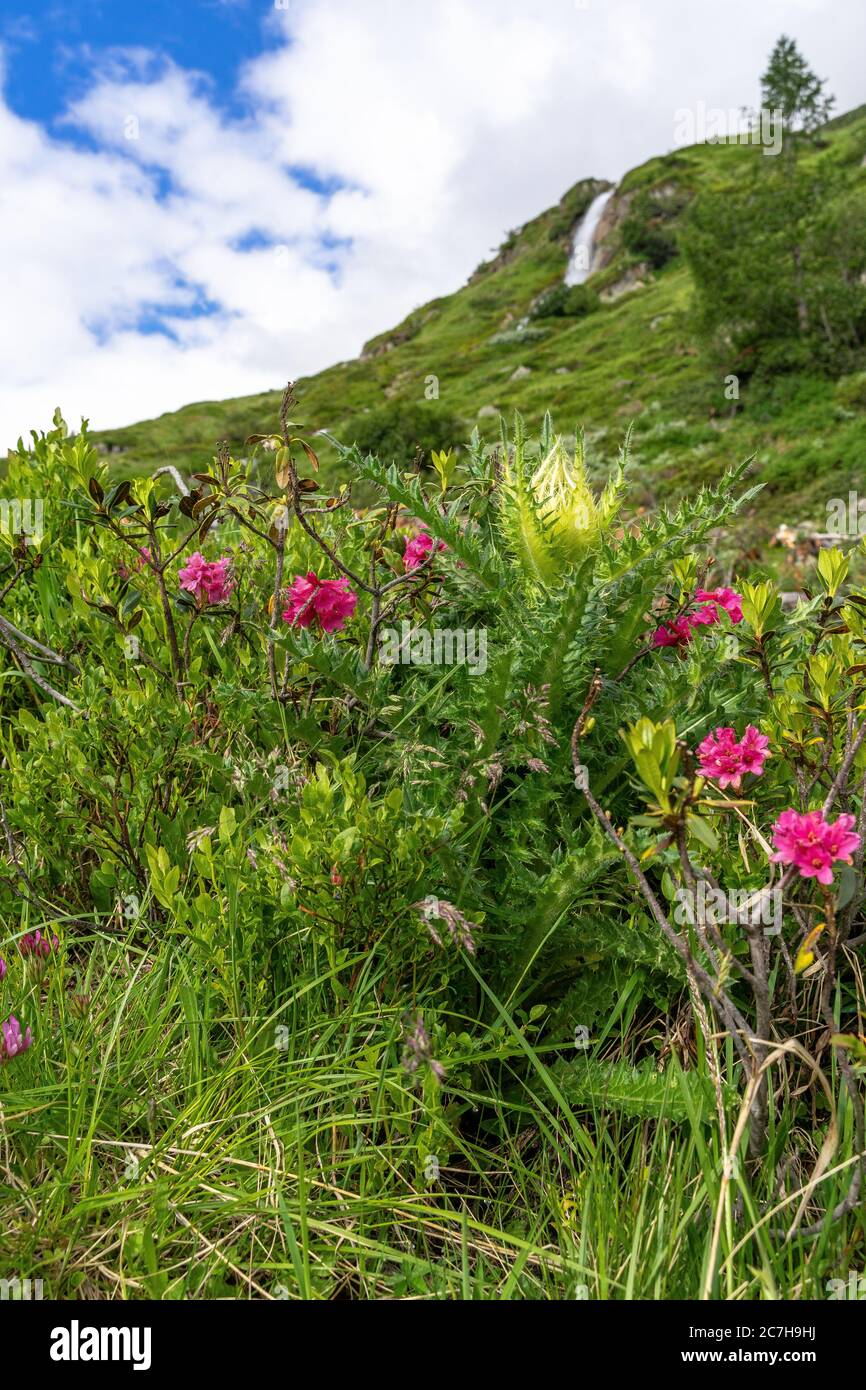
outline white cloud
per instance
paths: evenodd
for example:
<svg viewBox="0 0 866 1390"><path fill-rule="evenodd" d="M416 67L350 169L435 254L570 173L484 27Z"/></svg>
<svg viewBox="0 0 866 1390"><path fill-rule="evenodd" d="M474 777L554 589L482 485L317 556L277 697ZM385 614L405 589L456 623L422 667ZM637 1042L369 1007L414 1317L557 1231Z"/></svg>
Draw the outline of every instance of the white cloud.
<svg viewBox="0 0 866 1390"><path fill-rule="evenodd" d="M90 89L68 112L58 137L17 116L0 100L0 447L33 425L46 426L57 402L73 422L84 413L100 428L128 422L195 400L259 391L356 353L365 337L389 327L422 301L456 287L509 229L551 204L579 177L620 175L633 164L673 146L675 110L702 102L729 108L757 102L759 73L780 30L792 31L846 109L860 99L858 61L866 31L862 0L831 0L812 0L732 0L723 8L684 0L591 0L586 10L574 0L428 0L424 5L390 0L294 0L289 10L269 12L284 42L247 65L237 78L251 114L234 120L222 113L206 80L150 53L84 54L94 73ZM319 194L291 174L306 169L334 192ZM175 338L138 332L143 322L161 318ZM68 136L87 134L95 149L79 147ZM203 302L212 309L204 318L189 312Z"/></svg>

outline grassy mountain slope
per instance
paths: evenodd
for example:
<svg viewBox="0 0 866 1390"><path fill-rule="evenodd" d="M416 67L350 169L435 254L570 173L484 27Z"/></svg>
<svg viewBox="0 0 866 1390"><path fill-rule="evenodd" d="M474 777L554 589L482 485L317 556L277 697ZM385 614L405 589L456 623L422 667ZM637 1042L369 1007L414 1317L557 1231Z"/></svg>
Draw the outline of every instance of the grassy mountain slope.
<svg viewBox="0 0 866 1390"><path fill-rule="evenodd" d="M430 376L438 377L439 399L420 408L446 413L457 444L477 425L492 439L497 431L496 413L519 409L532 420L550 407L560 428L587 427L592 465L603 475L629 422L634 421L637 465L634 501L647 506L719 474L723 468L751 454L766 489L747 524L758 540L779 520L825 522L827 496L846 494L866 453L866 391L857 377L836 381L817 375L786 376L759 388L746 386L738 403L726 400L724 378L701 354L691 323L692 286L689 271L679 255L656 273L622 245L621 225L640 190L651 190L668 231L674 232L691 198L705 189L735 187L762 153L758 146L698 145L650 160L624 177L598 228L602 266L589 280L604 302L583 319L529 317L540 294L563 281L577 221L605 182L587 179L569 190L560 203L509 236L495 258L479 267L463 289L416 309L402 324L368 343L360 357L298 381L299 415L309 429L325 428L349 442L368 416L390 403L419 404ZM275 424L280 391L194 406L98 437L106 448L123 449L123 471L148 471L169 462L186 472L202 465L222 437L242 454L245 436ZM826 125L810 161L830 161L846 182L866 181L866 106ZM322 459L325 478L334 459L323 439ZM286 362L288 376L299 364Z"/></svg>

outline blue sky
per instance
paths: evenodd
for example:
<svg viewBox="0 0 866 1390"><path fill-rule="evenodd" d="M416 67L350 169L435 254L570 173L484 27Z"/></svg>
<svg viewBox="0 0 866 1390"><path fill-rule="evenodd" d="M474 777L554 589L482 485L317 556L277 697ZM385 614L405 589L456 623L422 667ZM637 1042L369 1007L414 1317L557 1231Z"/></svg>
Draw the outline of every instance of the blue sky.
<svg viewBox="0 0 866 1390"><path fill-rule="evenodd" d="M0 0L0 41L9 57L5 96L15 113L47 126L57 138L83 148L93 148L93 141L83 132L62 122L65 109L91 86L102 61L121 62L126 51L146 51L152 55L152 72L156 74L166 57L185 70L198 73L212 105L238 121L254 114L254 103L238 89L237 80L242 66L270 49L277 51L287 43L285 30L275 22L279 12L250 0L147 0L143 3L125 3L121 0L72 0L71 4L48 0L24 5L12 0ZM324 193L333 192L340 181L321 176L301 164L290 171L304 185Z"/></svg>
<svg viewBox="0 0 866 1390"><path fill-rule="evenodd" d="M270 12L248 0L119 0L38 0L20 4L15 0L1 0L0 38L12 58L6 88L7 100L18 114L46 123L61 115L68 100L80 94L93 80L93 66L81 56L87 50L98 64L100 52L126 48L141 48L168 55L178 66L206 74L211 81L211 100L239 116L249 104L238 100L235 85L240 64L259 55L267 46L279 47L280 35Z"/></svg>
<svg viewBox="0 0 866 1390"><path fill-rule="evenodd" d="M366 338L395 324L419 304L458 287L508 231L552 204L580 177L619 178L628 168L674 146L679 112L702 104L732 110L759 101L759 75L780 32L792 33L845 110L865 100L866 5L860 0L660 0L422 0L0 0L0 449L33 427L47 427L57 403L74 425L83 414L106 429L195 401L259 392L357 354ZM433 373L447 377L447 364L429 362L420 377Z"/></svg>

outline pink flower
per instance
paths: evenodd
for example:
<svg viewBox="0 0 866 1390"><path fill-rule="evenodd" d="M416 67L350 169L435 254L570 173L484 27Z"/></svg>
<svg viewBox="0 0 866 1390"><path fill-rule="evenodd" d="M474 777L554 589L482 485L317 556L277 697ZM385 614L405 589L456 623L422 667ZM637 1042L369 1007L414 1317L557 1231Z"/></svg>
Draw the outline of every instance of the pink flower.
<svg viewBox="0 0 866 1390"><path fill-rule="evenodd" d="M138 554L138 558L135 564L135 572L141 571L148 564L152 561L151 551L146 547L140 547ZM130 578L132 573L125 565L121 564L118 568L119 577L125 582Z"/></svg>
<svg viewBox="0 0 866 1390"><path fill-rule="evenodd" d="M42 935L41 931L37 930L36 932L27 934L19 940L19 951L24 958L31 957L44 960L49 958L52 953L57 951L59 947L59 942L56 934L50 937Z"/></svg>
<svg viewBox="0 0 866 1390"><path fill-rule="evenodd" d="M0 1040L0 1063L5 1062L27 1051L32 1045L31 1030L29 1026L23 1034L19 1023L15 1016L11 1016L8 1020L0 1024L0 1032L2 1036Z"/></svg>
<svg viewBox="0 0 866 1390"><path fill-rule="evenodd" d="M230 595L234 586L229 577L230 560L224 557L207 566L207 572L203 579L208 602L215 605L225 602Z"/></svg>
<svg viewBox="0 0 866 1390"><path fill-rule="evenodd" d="M689 643L692 639L692 629L687 617L683 616L664 622L662 626L658 628L653 637L653 646L658 647L683 646Z"/></svg>
<svg viewBox="0 0 866 1390"><path fill-rule="evenodd" d="M294 627L307 628L316 624L325 632L334 632L344 628L347 620L354 614L358 599L345 577L335 580L321 580L311 571L306 577L298 576L289 590L288 607L283 614L283 620Z"/></svg>
<svg viewBox="0 0 866 1390"><path fill-rule="evenodd" d="M769 747L769 739L753 726L747 726L740 744L740 752L744 771L753 775L758 776L762 774L766 760L772 755L767 751Z"/></svg>
<svg viewBox="0 0 866 1390"><path fill-rule="evenodd" d="M718 622L718 611L713 605L705 604L699 607L695 612L689 615L687 621L692 628L714 625Z"/></svg>
<svg viewBox="0 0 866 1390"><path fill-rule="evenodd" d="M298 575L291 587L288 596L289 607L283 614L283 620L293 626L304 628L311 626L315 620L316 614L312 601L316 593L319 582L315 573L309 572L306 579Z"/></svg>
<svg viewBox="0 0 866 1390"><path fill-rule="evenodd" d="M742 602L742 597L729 588L722 588L710 591L700 590L696 592L696 599L703 602L716 604L726 612L734 624L738 624L743 621Z"/></svg>
<svg viewBox="0 0 866 1390"><path fill-rule="evenodd" d="M231 560L226 557L214 562L206 562L200 552L195 552L189 559L185 567L179 571L180 588L194 594L200 606L206 604L219 604L225 602L231 594L234 586L228 575Z"/></svg>
<svg viewBox="0 0 866 1390"><path fill-rule="evenodd" d="M852 853L860 846L860 836L851 832L856 820L853 815L842 814L834 823L826 822L821 811L814 811L801 814L789 809L781 814L773 829L773 835L777 853L770 857L772 862L796 865L803 878L816 878L823 886L833 883L832 863L839 860L850 863Z"/></svg>
<svg viewBox="0 0 866 1390"><path fill-rule="evenodd" d="M0 983L4 979L7 973L7 966L5 960L0 956Z"/></svg>
<svg viewBox="0 0 866 1390"><path fill-rule="evenodd" d="M195 592L204 586L204 576L207 567L207 563L201 553L196 551L189 558L185 567L179 571L180 588L191 592Z"/></svg>
<svg viewBox="0 0 866 1390"><path fill-rule="evenodd" d="M824 847L834 860L839 860L850 863L852 854L860 847L860 836L853 832L855 817L849 814L841 814L834 823L826 825L824 836Z"/></svg>
<svg viewBox="0 0 866 1390"><path fill-rule="evenodd" d="M764 764L768 757L769 739L750 724L746 729L741 741L737 741L735 731L729 727L719 727L702 741L697 750L700 762L699 769L702 775L718 782L722 789L731 786L738 790L741 785L743 775L750 773L757 776L763 772Z"/></svg>
<svg viewBox="0 0 866 1390"><path fill-rule="evenodd" d="M652 645L656 647L685 646L692 640L695 628L714 625L719 621L719 609L725 611L735 624L743 620L741 597L729 589L718 589L713 591L698 590L694 598L701 603L695 611L671 620L666 620L653 636Z"/></svg>
<svg viewBox="0 0 866 1390"><path fill-rule="evenodd" d="M404 568L407 572L416 568L422 564L434 550L438 553L446 549L445 543L441 541L435 543L433 538L422 531L408 542L403 555Z"/></svg>

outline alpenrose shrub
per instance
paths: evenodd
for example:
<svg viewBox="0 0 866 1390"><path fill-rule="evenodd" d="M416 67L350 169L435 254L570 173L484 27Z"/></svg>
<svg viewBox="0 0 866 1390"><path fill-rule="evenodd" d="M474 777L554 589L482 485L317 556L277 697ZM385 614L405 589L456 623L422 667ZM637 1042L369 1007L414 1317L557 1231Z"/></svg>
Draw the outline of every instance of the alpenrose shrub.
<svg viewBox="0 0 866 1390"><path fill-rule="evenodd" d="M464 1058L506 1009L549 1050L562 1049L563 1087L575 1104L590 1094L586 1054L627 994L632 1007L666 1011L686 994L718 1085L707 1116L729 1109L736 1084L748 1103L752 1153L764 1150L776 1097L790 1087L803 1114L833 1055L859 1134L864 1120L857 1059L856 947L862 929L864 597L850 581L845 556L822 552L813 597L785 615L773 584L714 572L706 543L753 496L740 469L674 510L636 519L625 516L628 439L617 475L598 497L589 484L583 440L569 446L546 421L535 444L519 419L493 451L476 436L462 456L437 455L434 481L343 448L345 476L377 491L372 507L353 509L350 481L324 494L312 445L296 432L288 390L275 432L249 441L273 446L273 485L267 488L224 448L185 492L170 479L112 479L82 433L72 440L62 424L11 459L7 489L44 495L47 539L40 550L9 537L0 619L3 661L22 678L0 684L6 726L3 813L19 856L16 873L0 875L2 920L26 924L22 902L39 901L44 941L57 919L73 981L77 931L110 923L145 949L150 935L168 933L203 962L211 991L240 1016L267 1019L297 975L326 974L338 1019L360 977L375 979L378 997L405 1008L406 1037L383 1039L393 1061L446 1088L457 1017ZM486 663L383 660L384 634L484 633ZM657 1060L638 1040L608 1093L640 1113ZM36 1048L51 1044L30 1016Z"/></svg>
<svg viewBox="0 0 866 1390"><path fill-rule="evenodd" d="M742 594L725 606L738 625L736 660L752 666L763 709L759 723L716 726L697 743L681 734L682 718L639 719L624 734L646 805L628 829L619 829L589 788L584 794L597 822L622 855L656 923L683 963L699 1013L732 1040L747 1078L751 1153L762 1154L770 1130L775 1100L795 1078L804 1061L818 1074L832 1045L852 1112L858 1150L864 1147L863 1095L854 1035L839 1035L837 1011L854 1019L858 1011L856 947L862 935L863 790L866 761L862 648L866 637L861 612L865 597L847 590L849 563L839 551L823 551L818 561L815 596L785 621L778 596L768 583L742 585ZM594 683L573 733L573 758L578 766L599 686ZM858 1163L836 1217L858 1202L862 1178ZM691 639L664 659L682 662L693 647Z"/></svg>

